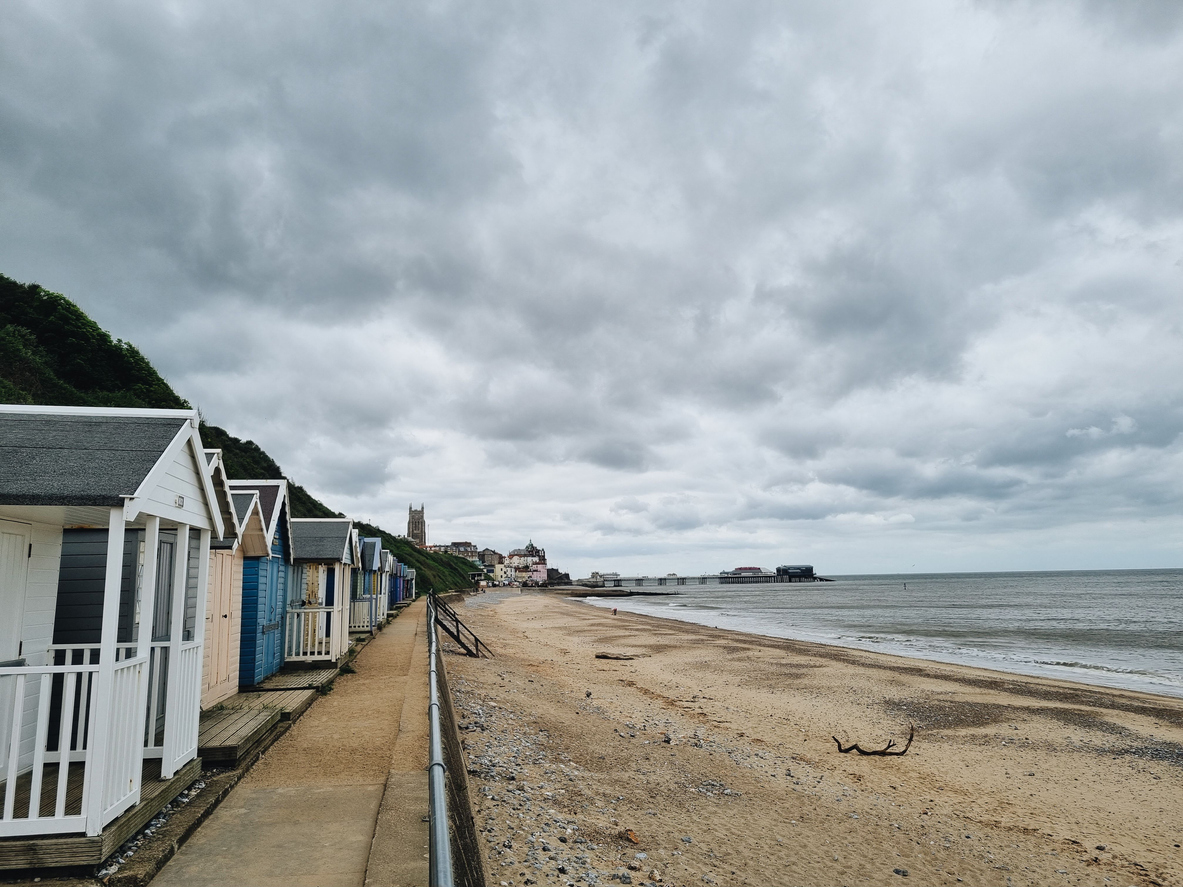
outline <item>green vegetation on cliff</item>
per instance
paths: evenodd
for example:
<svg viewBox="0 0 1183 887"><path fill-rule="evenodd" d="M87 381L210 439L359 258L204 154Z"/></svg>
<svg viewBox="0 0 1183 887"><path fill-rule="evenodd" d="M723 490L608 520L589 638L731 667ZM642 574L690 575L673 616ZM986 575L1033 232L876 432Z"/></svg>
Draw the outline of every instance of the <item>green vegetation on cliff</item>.
<svg viewBox="0 0 1183 887"><path fill-rule="evenodd" d="M237 439L220 427L203 422L199 431L206 447L222 449L224 463L228 476L233 479L280 479L286 477L277 463L253 441ZM345 516L332 510L311 495L302 487L288 479L289 496L292 517L340 517Z"/></svg>
<svg viewBox="0 0 1183 887"><path fill-rule="evenodd" d="M0 403L171 409L188 409L191 405L177 394L133 344L113 338L65 296L32 284L23 284L0 274ZM408 542L372 525L357 523L361 534L381 537L397 559L415 569L420 589L446 590L470 586L468 570L477 568L464 559L421 551ZM201 422L202 441L208 448L221 448L228 476L238 479L277 479L285 477L279 465L253 441L236 438L220 427ZM288 478L292 517L342 517Z"/></svg>
<svg viewBox="0 0 1183 887"><path fill-rule="evenodd" d="M0 274L0 400L8 403L181 409L189 407L132 344L113 338L68 299L34 284L21 284Z"/></svg>

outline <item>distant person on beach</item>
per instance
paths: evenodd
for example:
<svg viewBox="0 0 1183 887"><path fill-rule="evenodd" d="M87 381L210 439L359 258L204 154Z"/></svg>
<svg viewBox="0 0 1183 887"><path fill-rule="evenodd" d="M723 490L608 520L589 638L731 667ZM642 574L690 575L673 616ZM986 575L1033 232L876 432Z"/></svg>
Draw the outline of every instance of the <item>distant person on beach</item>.
<svg viewBox="0 0 1183 887"><path fill-rule="evenodd" d="M612 610L612 615L617 615L617 608L614 607Z"/></svg>

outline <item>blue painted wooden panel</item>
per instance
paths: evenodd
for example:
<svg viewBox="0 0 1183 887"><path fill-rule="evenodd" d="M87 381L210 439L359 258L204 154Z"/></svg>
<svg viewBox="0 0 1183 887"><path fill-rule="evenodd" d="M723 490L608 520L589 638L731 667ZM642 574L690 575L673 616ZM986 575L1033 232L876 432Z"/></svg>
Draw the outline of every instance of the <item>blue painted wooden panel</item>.
<svg viewBox="0 0 1183 887"><path fill-rule="evenodd" d="M281 519L270 557L253 557L244 559L243 585L243 612L239 682L241 686L253 686L280 669L284 663L283 634L289 579L289 567L284 558L284 548L286 540L286 525Z"/></svg>
<svg viewBox="0 0 1183 887"><path fill-rule="evenodd" d="M249 557L244 559L242 621L240 652L240 686L252 686L262 680L262 626L265 620L262 610L265 598L259 591L265 587L270 558Z"/></svg>
<svg viewBox="0 0 1183 887"><path fill-rule="evenodd" d="M263 609L265 620L262 626L262 652L261 669L264 677L274 673L283 665L284 651L282 642L288 589L289 567L283 557L283 536L284 528L282 524L272 547L272 555L268 560L269 567L267 577L265 605Z"/></svg>

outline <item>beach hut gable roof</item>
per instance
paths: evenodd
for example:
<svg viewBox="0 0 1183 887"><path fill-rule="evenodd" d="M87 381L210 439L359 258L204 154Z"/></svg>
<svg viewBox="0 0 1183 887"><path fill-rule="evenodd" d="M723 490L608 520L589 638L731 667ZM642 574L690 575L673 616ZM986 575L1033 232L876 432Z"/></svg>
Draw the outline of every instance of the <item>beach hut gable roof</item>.
<svg viewBox="0 0 1183 887"><path fill-rule="evenodd" d="M229 484L232 491L239 492L257 492L258 504L268 540L274 540L281 521L287 528L286 538L288 542L285 555L289 562L292 558L291 539L291 522L287 496L287 481L283 479L264 479L260 480L230 480Z"/></svg>
<svg viewBox="0 0 1183 887"><path fill-rule="evenodd" d="M236 491L231 493L231 497L235 512L240 525L245 524L249 518L251 511L257 506L258 498L257 492L253 491ZM259 515L260 522L262 520L262 514L260 510Z"/></svg>
<svg viewBox="0 0 1183 887"><path fill-rule="evenodd" d="M190 523L198 503L191 503L187 512L179 496L169 496L165 485L170 472L192 472L205 500L200 506L215 538L221 538L225 529L198 430L198 416L195 410L156 410L0 405L0 505L27 506L93 506L114 507L127 503L127 520L135 520L150 497L156 497L152 513Z"/></svg>
<svg viewBox="0 0 1183 887"><path fill-rule="evenodd" d="M241 542L244 555L250 557L267 557L270 553L270 539L260 506L257 492L253 491L231 492L231 497L240 529Z"/></svg>
<svg viewBox="0 0 1183 887"><path fill-rule="evenodd" d="M302 518L291 520L292 546L294 560L308 562L339 562L351 564L356 563L354 533L351 520L338 518L334 519Z"/></svg>
<svg viewBox="0 0 1183 887"><path fill-rule="evenodd" d="M381 537L362 537L361 542L361 564L364 569L373 572L379 572L382 568Z"/></svg>
<svg viewBox="0 0 1183 887"><path fill-rule="evenodd" d="M217 504L222 517L224 532L220 541L213 543L214 548L231 549L237 547L241 540L241 525L233 504L220 449L208 449L203 452L205 465L215 492Z"/></svg>

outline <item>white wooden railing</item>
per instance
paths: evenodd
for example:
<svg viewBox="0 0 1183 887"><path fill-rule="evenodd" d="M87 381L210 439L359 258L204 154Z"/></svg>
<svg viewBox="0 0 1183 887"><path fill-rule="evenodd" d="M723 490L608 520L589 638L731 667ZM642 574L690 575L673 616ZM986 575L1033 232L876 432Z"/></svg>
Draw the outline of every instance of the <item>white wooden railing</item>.
<svg viewBox="0 0 1183 887"><path fill-rule="evenodd" d="M199 731L202 642L183 642L176 658L178 674L172 675L173 650L169 642L155 642L151 648L151 663L148 671L147 718L144 733L144 757L162 759L162 773L170 773L196 755ZM163 716L164 729L157 728Z"/></svg>
<svg viewBox="0 0 1183 887"><path fill-rule="evenodd" d="M351 631L368 631L374 628L375 597L371 595L365 595L359 598L350 601L350 616L349 627Z"/></svg>
<svg viewBox="0 0 1183 887"><path fill-rule="evenodd" d="M200 699L203 644L201 640L182 642L177 659L177 677L175 698L169 699L166 717L166 730L172 738L172 748L166 750L167 756L162 763L162 772L170 775L196 756L199 733Z"/></svg>
<svg viewBox="0 0 1183 887"><path fill-rule="evenodd" d="M141 726L144 713L139 707L149 656L141 656L120 661L115 665L112 683L110 737L106 747L102 807L102 826L139 802L141 785L144 750L141 740Z"/></svg>
<svg viewBox="0 0 1183 887"><path fill-rule="evenodd" d="M13 836L85 831L85 805L97 768L88 767L84 770L81 808L75 812L67 812L67 788L72 764L88 764L89 737L93 729L94 706L90 705L99 667L98 662L81 661L77 664L9 667L0 668L0 776L3 781L3 804L0 816L0 835ZM41 804L47 765L58 764L52 812L44 815ZM29 801L26 809L16 809L17 786L28 776ZM49 728L55 717L59 721L52 737ZM79 654L79 660L92 658Z"/></svg>
<svg viewBox="0 0 1183 887"><path fill-rule="evenodd" d="M287 612L285 636L285 655L288 660L336 660L340 654L337 627L332 625L332 616L340 617L333 607L289 607Z"/></svg>
<svg viewBox="0 0 1183 887"><path fill-rule="evenodd" d="M166 693L170 651L170 645L167 641L152 644L150 648L150 659L148 673L148 686L146 719L143 738L144 754L145 758L159 758L163 756L164 733L163 728L158 731L157 725L165 714L167 704Z"/></svg>

